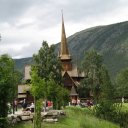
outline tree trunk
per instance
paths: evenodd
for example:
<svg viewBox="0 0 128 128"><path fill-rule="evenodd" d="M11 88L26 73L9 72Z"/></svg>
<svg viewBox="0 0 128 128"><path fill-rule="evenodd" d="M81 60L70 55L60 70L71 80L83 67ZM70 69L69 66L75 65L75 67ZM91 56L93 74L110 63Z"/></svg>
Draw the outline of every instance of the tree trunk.
<svg viewBox="0 0 128 128"><path fill-rule="evenodd" d="M33 128L41 128L41 114L42 104L42 100L40 99L35 99L35 103L34 116L34 123L33 121L34 125L33 123Z"/></svg>

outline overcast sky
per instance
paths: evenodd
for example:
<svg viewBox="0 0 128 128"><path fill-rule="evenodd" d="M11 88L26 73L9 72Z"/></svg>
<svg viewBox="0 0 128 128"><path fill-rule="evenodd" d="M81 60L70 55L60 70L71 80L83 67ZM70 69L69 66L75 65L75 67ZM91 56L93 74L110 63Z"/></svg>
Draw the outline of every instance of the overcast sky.
<svg viewBox="0 0 128 128"><path fill-rule="evenodd" d="M5 54L5 53L9 54L12 58L22 58L31 56L38 51L41 46L43 40L46 40L50 44L55 44L60 42L61 34L61 10L63 9L65 24L66 33L67 37L77 32L87 28L100 25L104 25L126 21L128 20L128 0L0 0L0 31L1 35L0 48L0 54Z"/></svg>

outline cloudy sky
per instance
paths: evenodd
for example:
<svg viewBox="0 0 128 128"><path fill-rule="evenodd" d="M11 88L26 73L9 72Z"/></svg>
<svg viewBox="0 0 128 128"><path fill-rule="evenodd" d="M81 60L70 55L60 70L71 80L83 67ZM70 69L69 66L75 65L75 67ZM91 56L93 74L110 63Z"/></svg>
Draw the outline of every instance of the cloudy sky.
<svg viewBox="0 0 128 128"><path fill-rule="evenodd" d="M81 30L91 27L101 25L105 25L124 21L128 21L128 0L0 0L0 31L1 35L0 48L0 54L7 53L14 58L18 58L29 57L38 51L41 46L43 40L46 40L50 44L55 44L60 42L61 32L61 10L63 9L65 24L66 33L67 37Z"/></svg>

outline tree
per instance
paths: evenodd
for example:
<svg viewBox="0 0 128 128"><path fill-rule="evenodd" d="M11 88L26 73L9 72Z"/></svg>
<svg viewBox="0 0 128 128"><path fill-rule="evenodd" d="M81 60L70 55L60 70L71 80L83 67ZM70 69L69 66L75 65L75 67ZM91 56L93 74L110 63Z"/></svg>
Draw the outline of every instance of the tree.
<svg viewBox="0 0 128 128"><path fill-rule="evenodd" d="M85 91L87 93L88 93L89 90L89 94L88 94L86 94L92 96L93 94L95 98L98 98L100 89L99 85L100 85L99 81L100 75L100 69L102 65L103 60L101 55L99 55L96 51L92 50L93 51L89 51L86 53L85 54L84 58L81 64L81 68L80 69L86 74L86 78L82 82L80 87L79 90L82 90L78 93L82 93L80 92Z"/></svg>
<svg viewBox="0 0 128 128"><path fill-rule="evenodd" d="M39 51L38 54L33 56L34 61L34 65L36 65L38 71L38 75L42 78L46 80L46 81L50 79L48 78L53 78L55 81L56 82L59 84L61 84L62 79L61 76L61 64L59 60L55 54L54 55L55 47L54 45L49 46L47 42L45 41L43 41L42 46Z"/></svg>
<svg viewBox="0 0 128 128"><path fill-rule="evenodd" d="M13 58L11 58L7 55L3 55L1 56L0 57L0 127L4 128L8 127L6 126L7 122L6 124L6 118L8 114L8 105L7 107L8 102L10 102L12 98L12 94L11 91L12 93L14 89L13 84L14 80L13 82L14 63L12 59Z"/></svg>
<svg viewBox="0 0 128 128"><path fill-rule="evenodd" d="M34 113L35 111L34 120L34 128L41 128L41 114L42 106L43 98L44 100L46 94L45 93L46 88L45 90L46 85L45 87L46 83L45 80L39 77L37 71L36 67L34 67L32 68L31 79L31 84L32 82L31 86L31 90L32 94L34 97L34 102L35 106Z"/></svg>
<svg viewBox="0 0 128 128"><path fill-rule="evenodd" d="M100 92L100 99L98 103L95 107L96 112L96 116L98 116L98 117L113 121L114 121L115 117L116 115L117 117L117 105L116 107L114 96L115 96L114 93L115 91L113 86L110 80L110 78L107 70L103 65L100 70L100 89L101 87Z"/></svg>
<svg viewBox="0 0 128 128"><path fill-rule="evenodd" d="M53 100L53 108L56 109L60 109L61 106L65 106L65 105L69 98L69 94L68 90L64 88L65 87L58 85L53 79L49 79L51 80L47 81L47 88L46 86L47 94L47 99L51 100L52 102Z"/></svg>
<svg viewBox="0 0 128 128"><path fill-rule="evenodd" d="M60 94L61 91L66 92L62 86L61 88L61 68L61 64L56 56L55 57L54 50L54 45L48 46L47 42L45 41L43 41L42 46L39 51L38 54L33 56L34 61L34 65L32 66L32 70L31 74L32 78L31 82L32 84L32 93L34 97L35 107L34 127L35 128L41 128L41 107L42 109L41 101L42 103L45 99L50 100L52 100L55 107L56 108L61 105L58 104L63 102L66 100L64 100L66 96L67 93L62 93ZM60 101L61 99L61 102Z"/></svg>
<svg viewBox="0 0 128 128"><path fill-rule="evenodd" d="M78 86L79 97L81 98L85 97L89 97L90 95L90 93L89 93L91 89L90 86L91 85L87 83L89 83L88 79L89 80L87 77L85 80L84 78L81 82L80 86Z"/></svg>
<svg viewBox="0 0 128 128"><path fill-rule="evenodd" d="M97 53L97 52L93 50L88 52L85 55L85 57L82 62L81 68L87 76L82 82L81 85L82 86L81 90L84 91L85 91L84 88L85 90L86 88L86 94L88 90L89 91L92 93L96 103L97 101L98 103L99 97L101 101L101 97L103 97L103 99L113 99L113 91L112 93L113 89L114 89L112 84L111 83L109 75L107 70L103 64L103 60L102 56Z"/></svg>
<svg viewBox="0 0 128 128"><path fill-rule="evenodd" d="M93 96L95 100L96 104L94 108L96 116L112 121L118 123L116 122L120 123L120 116L121 118L120 110L121 106L120 104L115 102L115 89L111 82L108 71L102 63L102 57L94 51L90 51L85 55L85 59L83 61L82 65L82 69L87 75L87 76L84 80L82 84L83 88L84 87L82 91L84 90L84 88L91 90L93 94ZM127 87L124 89L127 89L128 72L126 70L125 72L123 71L117 78L118 84L123 86L123 87ZM124 93L124 92L123 88L120 91ZM123 122L126 122L126 119L124 118L125 121Z"/></svg>
<svg viewBox="0 0 128 128"><path fill-rule="evenodd" d="M53 95L56 96L57 99L59 99L59 96L56 94L62 90L67 93L65 93L66 94L68 93L65 90L62 86L62 80L61 69L62 69L61 64L58 58L55 54L55 52L54 54L55 49L54 45L49 46L46 41L43 41L42 46L39 51L38 54L33 56L34 62L35 62L34 64L37 70L37 73L40 78L44 79L46 83L45 88L46 86L45 91L46 93L45 98L51 100L51 98ZM52 93L49 91L47 90L51 90L52 92ZM61 94L60 97L61 95L61 99L62 97L64 98ZM57 108L57 106L55 106L53 107ZM57 105L57 103L55 103L55 105ZM61 86L61 87L59 87L57 86ZM55 101L57 102L57 100Z"/></svg>
<svg viewBox="0 0 128 128"><path fill-rule="evenodd" d="M118 97L128 97L128 68L122 70L117 74L116 79L116 89Z"/></svg>

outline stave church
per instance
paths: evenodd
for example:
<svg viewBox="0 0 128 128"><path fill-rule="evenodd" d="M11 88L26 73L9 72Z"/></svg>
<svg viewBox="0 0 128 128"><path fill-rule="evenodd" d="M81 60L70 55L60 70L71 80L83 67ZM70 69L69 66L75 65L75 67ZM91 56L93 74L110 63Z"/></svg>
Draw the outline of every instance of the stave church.
<svg viewBox="0 0 128 128"><path fill-rule="evenodd" d="M77 88L80 84L80 82L85 76L83 72L81 73L78 69L77 65L74 65L72 61L72 57L69 50L67 41L66 36L65 28L64 24L63 13L62 16L62 26L61 37L60 48L58 52L59 52L59 55L58 56L62 64L62 75L63 83L64 87L70 91L70 95L69 95L72 102L74 99L76 102L79 97L77 90ZM29 100L31 99L32 100L29 90L30 90L30 87L26 84L24 85L19 85L18 88L18 99L21 100L25 98ZM24 78L26 81L30 81L31 79L30 73L31 69L31 66L30 65L26 65L25 68Z"/></svg>

